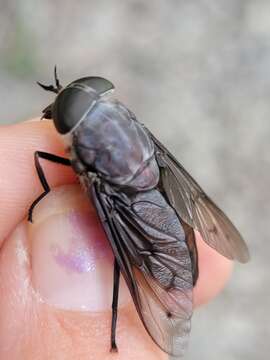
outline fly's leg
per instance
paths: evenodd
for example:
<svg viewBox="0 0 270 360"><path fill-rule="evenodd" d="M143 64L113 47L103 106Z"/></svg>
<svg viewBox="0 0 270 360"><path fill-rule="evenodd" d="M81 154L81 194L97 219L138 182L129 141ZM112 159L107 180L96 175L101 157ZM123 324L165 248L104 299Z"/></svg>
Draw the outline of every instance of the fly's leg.
<svg viewBox="0 0 270 360"><path fill-rule="evenodd" d="M32 219L33 211L36 205L50 192L50 188L45 176L44 172L40 163L40 159L44 159L55 163L67 166L71 166L70 160L56 155L45 152L40 151L36 151L34 155L35 163L36 170L40 181L44 191L32 204L29 209L28 214L28 221L32 222Z"/></svg>
<svg viewBox="0 0 270 360"><path fill-rule="evenodd" d="M119 266L115 258L114 265L114 278L113 291L112 310L112 314L111 333L111 352L116 352L118 351L116 343L116 324L117 320L118 304L119 287L120 277L120 271Z"/></svg>
<svg viewBox="0 0 270 360"><path fill-rule="evenodd" d="M57 69L55 65L54 70L55 87L54 85L46 85L39 82L36 83L40 86L44 89L44 90L53 92L57 94L59 93L62 88L62 86L60 84L59 79L57 75Z"/></svg>

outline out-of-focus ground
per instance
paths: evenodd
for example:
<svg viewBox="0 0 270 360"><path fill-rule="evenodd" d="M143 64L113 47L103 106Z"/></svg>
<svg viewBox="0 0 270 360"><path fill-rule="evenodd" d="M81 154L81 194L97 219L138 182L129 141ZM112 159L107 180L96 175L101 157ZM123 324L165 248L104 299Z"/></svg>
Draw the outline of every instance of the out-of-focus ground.
<svg viewBox="0 0 270 360"><path fill-rule="evenodd" d="M128 105L137 115L177 156L203 187L233 219L248 242L253 260L246 266L237 265L231 282L221 296L212 303L196 312L193 321L193 328L189 350L185 359L230 360L265 360L269 358L270 348L270 269L269 265L270 253L269 229L270 219L270 143L270 1L248 0L196 0L100 1L80 1L62 0L37 2L33 0L15 1L0 1L0 122L11 123L39 115L41 111L52 100L53 95L44 92L34 84L36 80L51 84L54 64L58 65L60 78L64 84L84 75L100 75L111 79L116 86L118 98Z"/></svg>

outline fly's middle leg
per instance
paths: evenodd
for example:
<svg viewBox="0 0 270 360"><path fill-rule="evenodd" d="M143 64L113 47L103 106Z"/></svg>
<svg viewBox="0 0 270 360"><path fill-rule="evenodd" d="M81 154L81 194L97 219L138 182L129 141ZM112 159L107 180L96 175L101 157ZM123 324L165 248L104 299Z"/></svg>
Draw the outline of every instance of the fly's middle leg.
<svg viewBox="0 0 270 360"><path fill-rule="evenodd" d="M44 172L40 163L40 159L44 159L55 163L67 166L71 166L70 160L56 155L45 152L40 151L36 151L34 155L35 162L35 166L39 179L44 190L44 191L32 204L29 209L28 214L28 221L32 222L32 219L33 211L35 207L50 191L50 187L46 179Z"/></svg>

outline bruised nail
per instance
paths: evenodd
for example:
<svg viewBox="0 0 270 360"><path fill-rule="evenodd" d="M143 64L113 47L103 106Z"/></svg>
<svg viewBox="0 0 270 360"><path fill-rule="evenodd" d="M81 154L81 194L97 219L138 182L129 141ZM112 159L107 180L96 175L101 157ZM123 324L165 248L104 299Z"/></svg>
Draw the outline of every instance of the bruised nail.
<svg viewBox="0 0 270 360"><path fill-rule="evenodd" d="M43 301L58 308L73 310L102 311L111 307L113 276L113 266L114 258L106 236L96 214L95 210L87 199L87 195L83 193L79 186L73 185L66 185L52 191L35 209L33 216L34 223L30 225L32 276L33 286ZM128 297L126 286L121 286L120 306Z"/></svg>

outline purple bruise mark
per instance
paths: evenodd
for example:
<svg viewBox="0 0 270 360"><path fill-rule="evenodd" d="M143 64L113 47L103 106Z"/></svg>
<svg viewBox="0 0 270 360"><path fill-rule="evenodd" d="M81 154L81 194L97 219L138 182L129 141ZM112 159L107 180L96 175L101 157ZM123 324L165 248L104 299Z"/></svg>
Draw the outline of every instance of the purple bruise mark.
<svg viewBox="0 0 270 360"><path fill-rule="evenodd" d="M89 213L72 210L68 215L68 220L66 226L68 226L70 231L68 242L68 247L65 246L65 251L61 246L56 244L51 246L51 251L57 264L71 271L78 273L82 273L96 270L96 261L107 258L112 260L112 254L104 236L100 225Z"/></svg>

